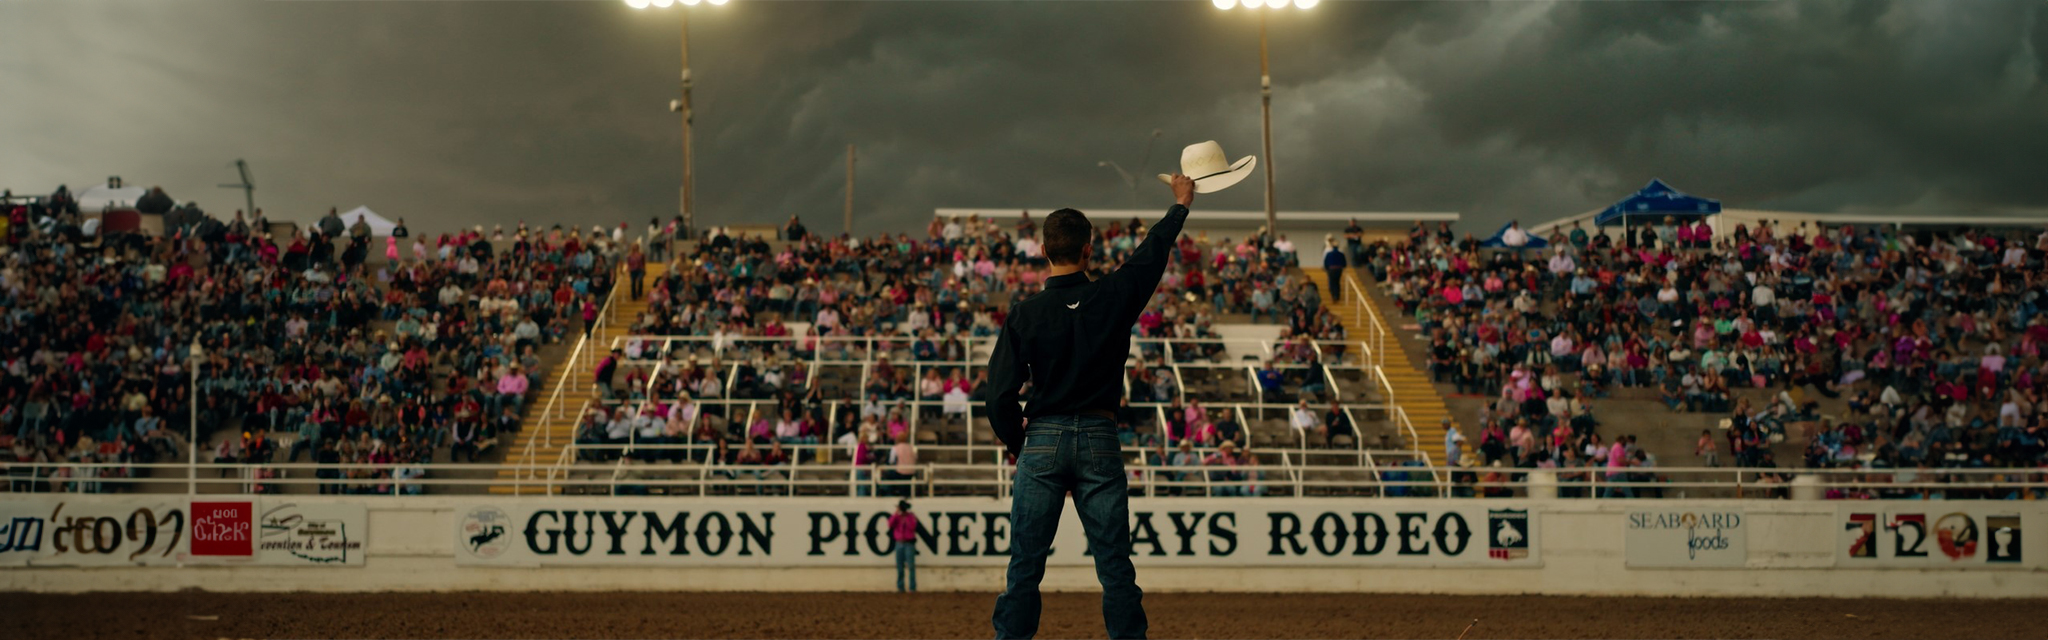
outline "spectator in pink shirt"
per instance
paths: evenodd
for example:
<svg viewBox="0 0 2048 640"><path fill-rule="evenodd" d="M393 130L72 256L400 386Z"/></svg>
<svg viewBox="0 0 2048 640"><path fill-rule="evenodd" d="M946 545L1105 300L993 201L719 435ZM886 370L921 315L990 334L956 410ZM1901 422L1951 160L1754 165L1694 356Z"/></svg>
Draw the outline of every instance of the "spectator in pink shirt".
<svg viewBox="0 0 2048 640"><path fill-rule="evenodd" d="M908 575L908 592L917 592L916 571L916 551L918 521L911 511L911 504L907 501L898 501L897 510L888 521L891 537L894 542L895 563L897 572L896 587L899 593L906 591L905 580Z"/></svg>
<svg viewBox="0 0 2048 640"><path fill-rule="evenodd" d="M513 364L505 374L498 379L496 389L498 395L497 402L490 408L492 413L499 413L506 408L516 408L522 406L522 399L529 387L529 380L525 375L518 364Z"/></svg>
<svg viewBox="0 0 2048 640"><path fill-rule="evenodd" d="M1624 472L1628 465L1629 455L1628 446L1635 439L1631 434L1615 438L1607 453L1606 460L1606 479L1610 482L1626 482L1629 476ZM1617 497L1632 498L1634 495L1631 487L1611 485L1606 490L1606 497Z"/></svg>

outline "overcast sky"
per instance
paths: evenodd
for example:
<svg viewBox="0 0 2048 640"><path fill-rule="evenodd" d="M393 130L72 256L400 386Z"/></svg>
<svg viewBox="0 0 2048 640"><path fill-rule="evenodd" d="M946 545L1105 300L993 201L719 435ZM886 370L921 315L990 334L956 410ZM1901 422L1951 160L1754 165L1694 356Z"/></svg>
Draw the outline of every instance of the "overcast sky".
<svg viewBox="0 0 2048 640"><path fill-rule="evenodd" d="M1324 2L1314 10L1276 13L1271 23L1278 200L1283 210L1463 211L1471 231L1512 218L1546 220L1608 204L1658 176L1680 189L1745 208L2038 215L2048 206L2048 3L2013 0L1698 2ZM41 193L68 182L75 190L116 174L226 215L241 206L231 162L244 157L256 173L258 205L277 218L311 219L331 206L365 205L429 232L460 225L665 219L675 212L680 159L678 119L666 110L678 70L677 9L636 11L617 1L0 0L0 186ZM1170 170L1183 144L1214 138L1233 156L1259 153L1256 18L1246 11L1217 11L1206 0L1129 2L828 2L736 0L691 9L697 104L697 206L703 223L779 220L800 213L817 229L838 231L846 144L860 146L857 232L917 229L935 207L1130 207L1129 191L1103 159L1137 170L1151 129L1165 130L1145 173ZM1262 192L1256 177L1198 203L1202 208L1259 209ZM1166 202L1164 187L1146 179L1139 185L1146 207Z"/></svg>

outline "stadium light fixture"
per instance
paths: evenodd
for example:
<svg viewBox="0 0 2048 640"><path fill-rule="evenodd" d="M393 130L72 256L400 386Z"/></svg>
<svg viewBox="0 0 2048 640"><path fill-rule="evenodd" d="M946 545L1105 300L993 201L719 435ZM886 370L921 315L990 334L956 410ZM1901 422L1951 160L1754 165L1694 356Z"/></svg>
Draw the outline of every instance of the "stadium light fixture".
<svg viewBox="0 0 2048 640"><path fill-rule="evenodd" d="M670 100L669 109L680 115L682 130L683 174L679 202L680 215L684 232L695 234L694 213L694 184L692 142L693 111L690 97L692 85L692 77L689 61L689 8L702 4L707 0L624 0L626 5L635 9L643 9L652 6L656 8L668 8L680 4L681 57L682 69L680 76L680 100ZM709 4L723 6L731 0L708 0Z"/></svg>
<svg viewBox="0 0 2048 640"><path fill-rule="evenodd" d="M1271 84L1268 66L1266 23L1266 14L1262 11L1259 15L1259 40L1261 99L1263 162L1266 182L1265 205L1267 222L1265 242L1272 243L1277 235L1277 211L1274 199L1274 169L1270 114ZM1320 0L1212 0L1218 9L1228 10L1241 6L1246 9L1285 9L1291 4L1300 9L1310 9L1319 4Z"/></svg>

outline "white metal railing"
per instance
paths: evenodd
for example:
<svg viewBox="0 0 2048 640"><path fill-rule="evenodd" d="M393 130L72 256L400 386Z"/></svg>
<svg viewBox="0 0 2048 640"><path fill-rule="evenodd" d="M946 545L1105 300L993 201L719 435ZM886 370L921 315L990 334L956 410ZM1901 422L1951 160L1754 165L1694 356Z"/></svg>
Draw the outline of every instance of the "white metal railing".
<svg viewBox="0 0 2048 640"><path fill-rule="evenodd" d="M519 455L519 462L533 466L537 443L553 446L552 422L564 418L567 408L562 398L569 385L589 368L584 361L587 352L591 351L590 342L607 323L614 302L622 285L631 286L623 282L623 278L630 277L621 269L613 281L613 285L595 318L593 326L588 327L567 358L557 366L562 367L561 376L539 414L541 419L539 424L534 426L538 433L523 429L525 443ZM531 479L530 473L526 476L516 477L522 482Z"/></svg>
<svg viewBox="0 0 2048 640"><path fill-rule="evenodd" d="M1430 458L1423 454L1425 446L1395 392L1394 388L1384 370L1388 337L1396 328L1377 313L1376 305L1366 289L1361 285L1355 269L1344 271L1344 285L1351 301L1369 329L1369 335L1361 338L1367 345L1361 361L1369 375L1378 382L1384 401L1389 407L1389 420L1395 423L1405 435L1411 449L1426 460ZM1440 482L1447 478L1432 467L1432 476ZM1395 348L1399 348L1397 337Z"/></svg>
<svg viewBox="0 0 2048 640"><path fill-rule="evenodd" d="M810 352L784 361L784 366L808 365L803 375L814 380L827 367L859 370L853 393L833 394L865 397L878 363L887 358L919 380L931 369L958 369L968 380L986 364L978 360L920 360L899 357L896 349L909 347L913 341L903 336L681 336L635 334L612 337L613 346L628 350L622 366L654 371L648 378L650 385L682 358L697 359L708 351L712 361L698 360L698 366L713 366L724 381L722 394L735 394L741 363L761 361L755 354L742 354L727 361L721 356L728 350L778 344L809 348ZM1177 358L1182 348L1204 345L1255 345L1262 354L1287 341L1252 339L1225 339L1133 338L1133 356L1143 368L1163 367L1174 375L1173 386L1187 399L1187 374L1197 370L1242 369L1245 375L1246 393L1257 401L1246 405L1258 410L1285 409L1291 405L1268 404L1253 368L1241 361ZM1389 398L1393 395L1383 372L1377 366L1328 364L1328 360L1319 357L1320 371L1307 364L1275 364L1275 369L1304 373L1311 378L1305 382L1322 382L1341 394L1335 371L1356 371L1375 380ZM915 410L907 417L914 425L923 420L927 409L946 406L946 400L888 401ZM973 353L982 345L993 346L994 337L961 337L964 352ZM1418 454L1422 444L1413 437L1413 425L1396 425L1396 430ZM1294 343L1317 354L1325 354L1334 343L1306 340ZM962 418L970 426L981 411L979 402L969 402ZM1385 406L1389 422L1404 419L1406 414ZM1381 408L1378 403L1343 403L1360 408ZM1148 348L1161 352L1161 359L1144 358ZM657 393L650 387L648 397L674 399L666 393ZM1363 342L1346 341L1342 345L1368 350ZM1152 403L1132 403L1141 409ZM1211 403L1214 406L1242 403Z"/></svg>
<svg viewBox="0 0 2048 640"><path fill-rule="evenodd" d="M1173 495L1518 496L1599 499L1673 497L1767 498L1862 498L1935 497L1949 499L2048 499L2048 471L2037 469L1960 469L1852 470L1662 467L1539 469L1505 468L1458 469L1447 482L1429 476L1421 466L1308 464L1297 451L1276 452L1254 465L1190 465L1152 464L1151 450L1127 448L1133 493L1151 496ZM201 494L298 493L291 488L319 484L349 494L479 493L504 481L480 471L507 468L530 470L526 465L279 463L275 464L95 463L8 463L2 488L13 493L84 493L107 492L178 493L174 486L189 483L187 473L198 473ZM777 492L796 494L800 488L819 495L858 495L892 489L919 495L950 494L1005 495L1014 467L996 463L917 463L904 478L884 477L895 465L855 466L847 463L813 462L778 465L743 465L718 462L651 463L608 461L596 464L572 464L544 481L552 494L567 488L619 494L655 486L719 494L753 486L779 485ZM358 477L320 477L320 471L363 474ZM944 446L921 446L918 455L947 451ZM794 445L792 450L820 450L837 445ZM875 470L862 480L857 469ZM420 477L393 477L401 470ZM1371 451L1372 456L1406 453Z"/></svg>
<svg viewBox="0 0 2048 640"><path fill-rule="evenodd" d="M580 420L587 404L573 408L563 399L577 375L592 368L612 348L633 348L640 357L623 359L620 366L652 371L644 395L659 397L654 388L666 368L677 365L675 358L685 350L692 359L707 349L715 362L729 350L745 352L759 345L780 344L809 349L806 377L807 389L816 389L816 377L827 367L859 367L857 391L864 395L879 360L910 349L917 337L905 335L863 336L681 336L628 334L609 337L609 345L600 345L601 332L618 319L616 299L628 276L622 273L610 291L595 326L574 348L564 366L568 367L542 409L538 438L529 436L518 460L534 464L537 445L554 446L554 432L560 420ZM1265 395L1252 368L1241 362L1228 361L1234 344L1270 360L1276 344L1293 344L1313 351L1324 369L1307 374L1324 377L1333 392L1341 393L1334 371L1356 370L1379 381L1390 405L1393 395L1379 364L1383 359L1370 341L1344 339L1342 346L1357 348L1356 365L1331 362L1328 356L1336 342L1308 340L1131 338L1133 354L1144 367L1147 349L1160 352L1160 363L1173 372L1175 386L1186 398L1186 371L1225 368L1244 369L1249 393L1262 401ZM985 363L976 360L926 361L903 358L900 365L921 376L928 367L959 368L968 379ZM996 337L958 336L962 351L971 355L992 350ZM743 358L736 358L716 373L724 379L725 394L733 393ZM1185 348L1202 345L1221 347L1223 361L1207 358L1191 359L1182 357ZM946 405L944 400L903 402L913 409L909 418L913 425L923 421L926 407ZM967 427L966 442L975 443L972 430L979 403L969 402L962 418ZM1422 449L1411 424L1399 424L1396 432L1406 434L1410 448L1418 455ZM1272 363L1277 370L1298 371L1311 368L1308 364ZM1365 301L1352 278L1345 281L1353 290L1354 303ZM1405 413L1388 406L1389 420L1405 420ZM1260 410L1278 408L1260 402L1250 406ZM1375 322L1374 333L1384 334Z"/></svg>
<svg viewBox="0 0 2048 640"><path fill-rule="evenodd" d="M1361 363L1374 368L1383 367L1385 363L1386 344L1388 335L1395 327L1383 321L1377 312L1376 306L1367 292L1360 284L1354 270L1345 270L1343 277L1343 285L1347 292L1347 296L1356 310L1359 318L1364 319L1370 335L1354 337L1365 346L1365 353L1361 355Z"/></svg>
<svg viewBox="0 0 2048 640"><path fill-rule="evenodd" d="M923 416L929 409L938 408L944 416L953 401L912 399L879 401L886 411L901 409L912 441L963 441L970 455L998 452L1003 448L989 436L977 437L979 428L974 419L980 403L971 401L951 414L958 417L944 426L929 426ZM1293 441L1292 445L1247 445L1259 450L1341 451L1337 449L1325 449L1309 442L1308 435L1290 427L1261 427L1245 419L1247 410L1291 416L1296 404L1255 402L1213 402L1200 404L1206 412L1222 411L1227 416L1233 416L1249 442L1257 442L1251 437L1266 433L1275 441ZM774 398L692 398L698 420L707 420L705 410L715 408L722 410L726 431L743 434L762 418L759 413L764 405L773 406L781 401ZM1186 437L1176 438L1164 428L1169 422L1166 412L1176 406L1170 402L1127 402L1129 409L1150 412L1159 430L1156 434L1163 446L1173 447ZM591 401L591 405L601 407L628 407L634 412L651 405L674 405L680 398L619 398ZM824 403L826 422L819 426L820 437L847 431L853 428L838 422L842 412L837 410L847 402L865 402L833 400ZM1387 411L1389 423L1395 418L1395 408L1376 403L1341 403L1339 407L1349 415L1358 409L1381 409ZM1363 449L1364 425L1354 419L1352 423L1354 449ZM1419 460L1428 460L1420 450L1411 447L1403 452ZM589 444L571 441L568 446L588 448Z"/></svg>
<svg viewBox="0 0 2048 640"><path fill-rule="evenodd" d="M641 343L641 357L627 357L627 363L653 362L679 344L693 345L685 356L695 356L701 349L716 358L727 358L726 351L741 351L740 357L752 356L754 347L772 344L786 345L800 352L809 351L814 355L805 358L819 364L832 365L868 362L885 357L897 360L900 352L908 353L919 338L902 335L860 336L820 336L798 335L774 336L733 335L715 336L693 335L625 334L612 337L608 348L623 348L636 341ZM1295 345L1322 355L1335 346L1356 347L1369 354L1374 348L1364 340L1320 340L1301 338L1286 340L1243 338L1160 338L1135 336L1130 339L1133 357L1145 358L1144 349L1150 347L1162 350L1164 359L1186 366L1196 367L1205 365L1205 359L1176 358L1174 347L1213 345L1225 347L1221 355L1260 355L1262 361L1271 357L1275 346ZM993 336L950 336L970 355L992 351L997 338ZM1371 368L1378 365L1362 355L1360 364L1322 361L1325 366L1343 369ZM1279 368L1302 368L1306 364L1276 363ZM981 366L986 359L970 357L967 361ZM828 350L853 357L826 357ZM1232 353L1231 346L1246 347L1246 353ZM916 361L913 355L904 355L900 362Z"/></svg>

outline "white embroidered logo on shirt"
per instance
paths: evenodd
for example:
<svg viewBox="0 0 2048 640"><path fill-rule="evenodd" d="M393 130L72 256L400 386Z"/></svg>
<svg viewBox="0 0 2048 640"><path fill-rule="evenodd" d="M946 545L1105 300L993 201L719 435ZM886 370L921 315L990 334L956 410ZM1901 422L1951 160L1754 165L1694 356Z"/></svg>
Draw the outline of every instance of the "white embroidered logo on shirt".
<svg viewBox="0 0 2048 640"><path fill-rule="evenodd" d="M1070 309L1077 309L1081 302L1077 301L1066 306Z"/></svg>

